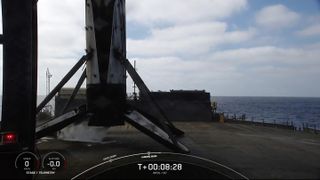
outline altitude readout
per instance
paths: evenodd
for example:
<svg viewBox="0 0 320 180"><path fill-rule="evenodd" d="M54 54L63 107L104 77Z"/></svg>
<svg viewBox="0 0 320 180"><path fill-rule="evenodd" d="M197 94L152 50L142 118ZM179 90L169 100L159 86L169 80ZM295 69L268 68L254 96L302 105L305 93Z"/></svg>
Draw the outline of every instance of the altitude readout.
<svg viewBox="0 0 320 180"><path fill-rule="evenodd" d="M45 170L57 171L62 169L65 168L65 158L61 153L57 152L51 152L46 155L43 160L42 165Z"/></svg>
<svg viewBox="0 0 320 180"><path fill-rule="evenodd" d="M180 163L147 163L143 164L137 164L138 166L139 171L182 171L183 169L183 165Z"/></svg>
<svg viewBox="0 0 320 180"><path fill-rule="evenodd" d="M20 154L19 154L16 159L15 162L15 167L20 170L26 171L36 171L38 169L39 163L37 156L34 153L30 152L24 152Z"/></svg>

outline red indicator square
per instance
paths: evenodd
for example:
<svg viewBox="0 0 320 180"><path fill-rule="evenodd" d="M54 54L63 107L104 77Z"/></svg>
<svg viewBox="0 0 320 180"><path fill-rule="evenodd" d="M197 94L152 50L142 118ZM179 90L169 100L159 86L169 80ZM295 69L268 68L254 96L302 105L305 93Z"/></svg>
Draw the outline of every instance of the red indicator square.
<svg viewBox="0 0 320 180"><path fill-rule="evenodd" d="M17 138L16 134L12 133L7 133L3 135L3 144L9 144L16 143L17 139Z"/></svg>

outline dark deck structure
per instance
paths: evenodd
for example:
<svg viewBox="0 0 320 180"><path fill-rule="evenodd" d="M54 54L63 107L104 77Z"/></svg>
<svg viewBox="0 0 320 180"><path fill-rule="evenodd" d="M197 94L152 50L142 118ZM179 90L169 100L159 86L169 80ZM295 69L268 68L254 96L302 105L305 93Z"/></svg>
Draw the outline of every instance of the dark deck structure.
<svg viewBox="0 0 320 180"><path fill-rule="evenodd" d="M194 121L198 122L205 121L213 121L213 115L211 107L210 93L204 91L194 90L172 90L168 92L162 92L160 91L156 92L152 92L153 98L157 101L159 105L166 114L170 120L175 121ZM152 109L148 109L148 101L144 99L144 96L140 96L140 98L137 102L133 101L132 103L135 103L138 108L144 109L151 114L153 114Z"/></svg>
<svg viewBox="0 0 320 180"><path fill-rule="evenodd" d="M171 121L194 121L198 122L204 121L208 122L212 121L213 115L211 107L210 97L210 93L204 91L196 90L171 90L170 92L166 91L150 92L159 105L164 112ZM63 108L63 106L68 100L72 93L72 89L63 88L58 94L55 98L55 114L60 114ZM141 109L150 114L157 114L153 110L148 108L150 103L143 95L136 100L130 98L129 103L134 105L138 108ZM70 110L86 103L85 89L80 89L79 93L78 93L73 102L69 106L68 110Z"/></svg>

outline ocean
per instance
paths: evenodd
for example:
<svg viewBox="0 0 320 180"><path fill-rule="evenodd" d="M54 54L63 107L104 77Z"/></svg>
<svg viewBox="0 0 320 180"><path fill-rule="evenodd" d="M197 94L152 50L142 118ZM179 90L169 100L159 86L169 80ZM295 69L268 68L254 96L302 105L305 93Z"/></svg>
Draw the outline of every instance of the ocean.
<svg viewBox="0 0 320 180"><path fill-rule="evenodd" d="M217 112L224 113L230 116L236 115L238 117L245 114L248 121L252 121L251 120L260 122L262 121L272 123L284 124L293 122L295 127L302 127L303 123L308 126L313 128L320 129L320 98L298 97L225 97L219 96L217 97L213 97L213 100L217 102Z"/></svg>

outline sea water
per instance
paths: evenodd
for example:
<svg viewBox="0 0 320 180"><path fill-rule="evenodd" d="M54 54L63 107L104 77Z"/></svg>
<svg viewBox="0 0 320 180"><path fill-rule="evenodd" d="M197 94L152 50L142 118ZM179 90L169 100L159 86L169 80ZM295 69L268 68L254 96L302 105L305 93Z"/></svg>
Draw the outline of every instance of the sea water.
<svg viewBox="0 0 320 180"><path fill-rule="evenodd" d="M232 116L237 115L235 116L239 117L245 113L247 121L264 121L264 122L284 124L293 122L296 127L301 127L303 123L308 125L310 127L317 127L317 129L320 129L320 98L304 97L225 97L219 96L217 97L213 97L213 100L217 102L217 111Z"/></svg>

